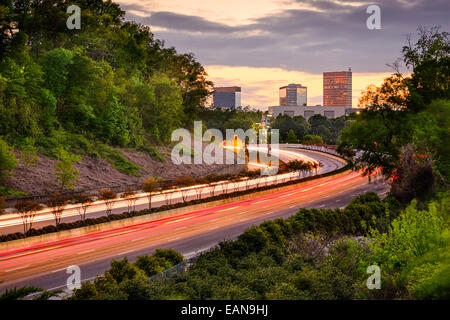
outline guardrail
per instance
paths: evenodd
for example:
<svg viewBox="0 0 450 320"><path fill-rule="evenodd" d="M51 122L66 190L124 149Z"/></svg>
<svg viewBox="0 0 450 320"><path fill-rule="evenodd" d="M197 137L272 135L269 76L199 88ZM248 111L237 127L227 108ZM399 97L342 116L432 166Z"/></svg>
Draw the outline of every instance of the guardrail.
<svg viewBox="0 0 450 320"><path fill-rule="evenodd" d="M160 279L163 280L172 278L176 276L181 275L188 271L190 266L203 254L211 250L214 246L212 247L198 252L192 257L184 260L180 263L172 267L152 276L147 279L151 281L152 281Z"/></svg>
<svg viewBox="0 0 450 320"><path fill-rule="evenodd" d="M334 155L342 158L342 154L341 156L335 149L333 149L323 146L312 145L298 144L285 144L281 146L283 147L294 148L298 148L303 149L317 151Z"/></svg>

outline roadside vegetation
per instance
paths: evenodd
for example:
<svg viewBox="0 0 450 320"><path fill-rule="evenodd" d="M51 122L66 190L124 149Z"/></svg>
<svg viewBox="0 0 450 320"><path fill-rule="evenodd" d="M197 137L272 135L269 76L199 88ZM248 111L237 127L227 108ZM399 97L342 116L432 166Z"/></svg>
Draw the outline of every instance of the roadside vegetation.
<svg viewBox="0 0 450 320"><path fill-rule="evenodd" d="M414 200L405 210L392 196L381 201L373 192L355 198L345 209L302 209L295 215L287 219L276 219L248 229L235 241L222 242L215 248L201 255L190 267L188 272L180 272L172 277L147 278L155 274L157 263L152 264L152 272L146 272L148 266L139 257L136 263L130 263L127 259L111 262L111 268L92 282L85 282L80 289L75 291L71 299L181 299L388 299L448 299L450 290L448 278L449 266L450 239L448 235L449 209L448 194L438 194L435 200L422 204L420 210ZM369 290L366 285L368 275L366 271L369 265L378 265L381 270L382 287L378 290ZM124 275L120 278L112 277L110 273ZM129 283L136 284L132 288Z"/></svg>
<svg viewBox="0 0 450 320"><path fill-rule="evenodd" d="M307 120L304 117L300 116L291 117L287 115L280 115L271 121L271 128L279 130L280 136L280 142L285 143L292 143L313 144L322 145L326 144L331 145L337 145L340 132L350 123L350 119L355 116L344 116L333 119L329 119L319 114L311 117Z"/></svg>
<svg viewBox="0 0 450 320"><path fill-rule="evenodd" d="M71 1L70 5L79 5L84 26L79 30L69 30L66 25L68 3L62 0L42 1L8 1L0 5L0 178L5 179L17 166L16 156L24 167L32 170L41 155L61 160L66 171L76 176L69 163L58 158L63 148L67 158L80 160L84 156L103 158L121 172L131 175L139 175L139 166L124 157L120 149L134 149L148 154L159 161L165 157L153 146L169 142L172 131L179 127L191 127L212 87L212 83L206 80L207 75L203 67L192 54L178 54L174 47L167 48L161 40L155 38L148 27L124 20L125 12L113 1ZM75 178L63 173L59 175L62 186L70 190L76 182ZM0 195L12 195L15 191L0 187Z"/></svg>
<svg viewBox="0 0 450 320"><path fill-rule="evenodd" d="M449 162L450 58L450 44L447 32L441 32L439 28L419 28L417 42L410 38L402 50L402 58L393 65L396 72L379 87L369 87L360 101L367 109L351 118L339 135L339 153L351 158L351 166L365 170L367 174L379 169L392 184L390 195L381 201L374 192L357 197L343 209L300 209L297 214L288 218L264 222L247 230L235 241L227 241L199 257L187 271L173 277L141 284L147 293L144 299L450 299L450 195L448 190ZM289 121L293 127L286 127L284 139L294 140L294 136L306 136L308 128L304 119L275 118L276 127ZM367 285L371 265L380 268L381 289L370 289ZM82 289L74 292L72 299L98 299L98 292L108 291L107 287L94 285L96 290L92 295L81 295ZM411 73L407 75L400 73L401 61ZM354 157L354 150L362 151L362 157Z"/></svg>
<svg viewBox="0 0 450 320"><path fill-rule="evenodd" d="M0 242L3 242L83 227L139 216L211 201L235 197L255 192L297 183L326 176L332 174L348 170L346 166L334 172L324 174L310 175L319 166L299 160L295 160L290 162L281 164L279 173L286 173L290 172L295 174L275 184L267 184L267 176L262 176L260 170L249 171L245 170L236 175L228 174L220 175L212 174L202 177L194 178L190 176L181 176L174 180L166 180L156 177L150 177L143 183L141 188L148 202L148 209L136 211L135 205L138 198L136 192L130 190L123 193L119 196L114 190L105 188L99 190L97 196L94 198L84 194L78 194L72 197L56 193L49 195L45 203L55 218L55 225L50 225L37 229L32 228L36 213L44 207L37 202L28 200L15 202L15 213L22 217L24 231L0 236ZM95 199L103 202L106 209L106 215L96 218L86 218L86 211L93 203ZM61 222L63 210L68 204L74 204L79 215L79 221L67 223ZM219 189L218 185L227 181L232 183L243 182L243 186L237 190L231 191L225 186L221 195L216 193ZM111 214L116 202L121 199L127 201L127 211L119 214ZM152 208L152 197L162 193L165 203L161 206ZM181 188L181 201L175 202L171 190ZM196 188L192 189L187 187L207 184L206 190ZM189 192L196 192L194 200L188 200ZM0 197L0 215L4 206L4 198ZM254 182L254 186L250 188L250 182Z"/></svg>

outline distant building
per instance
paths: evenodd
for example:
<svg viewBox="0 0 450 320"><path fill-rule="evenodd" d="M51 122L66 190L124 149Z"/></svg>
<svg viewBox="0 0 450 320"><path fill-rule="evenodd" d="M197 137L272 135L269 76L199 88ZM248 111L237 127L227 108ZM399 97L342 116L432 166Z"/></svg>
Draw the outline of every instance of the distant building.
<svg viewBox="0 0 450 320"><path fill-rule="evenodd" d="M343 106L346 108L352 108L352 72L350 67L349 71L335 72L323 72L323 106Z"/></svg>
<svg viewBox="0 0 450 320"><path fill-rule="evenodd" d="M218 87L214 88L213 99L213 104L215 107L226 108L236 108L241 106L241 87L234 86L232 87Z"/></svg>
<svg viewBox="0 0 450 320"><path fill-rule="evenodd" d="M284 86L279 88L279 102L280 106L307 106L307 87L305 87L300 84L289 84L288 86Z"/></svg>
<svg viewBox="0 0 450 320"><path fill-rule="evenodd" d="M344 106L325 106L317 105L315 106L270 106L268 109L268 114L273 118L275 118L281 114L290 116L291 117L297 116L301 116L307 119L315 115L319 114L328 118L335 118L339 117L344 116L346 111Z"/></svg>

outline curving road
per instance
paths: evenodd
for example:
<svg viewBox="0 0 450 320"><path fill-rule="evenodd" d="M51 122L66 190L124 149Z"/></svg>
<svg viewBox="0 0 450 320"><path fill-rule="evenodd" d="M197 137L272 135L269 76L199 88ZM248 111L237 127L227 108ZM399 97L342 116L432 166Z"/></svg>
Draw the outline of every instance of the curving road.
<svg viewBox="0 0 450 320"><path fill-rule="evenodd" d="M163 218L159 218L141 223L69 238L58 241L37 244L27 247L21 247L0 251L0 288L28 285L34 285L49 289L64 287L67 279L66 268L71 265L80 265L83 280L88 280L108 269L111 259L119 259L126 256L133 262L137 256L152 252L156 248L173 248L188 257L194 255L199 251L209 248L226 239L234 239L248 227L270 219L287 217L297 212L300 207L332 208L345 206L356 195L372 190L382 196L388 191L388 185L375 177L371 183L358 173L349 171L339 176L322 178L298 185L284 188L269 194L257 196L247 199Z"/></svg>
<svg viewBox="0 0 450 320"><path fill-rule="evenodd" d="M280 148L279 153L280 159L286 162L296 159L302 159L308 161L320 161L323 165L319 173L325 173L335 170L344 166L345 162L341 159L313 151L299 150L295 150L284 148ZM243 190L247 187L249 188L256 187L258 183L272 183L285 181L297 174L288 173L274 177L260 178L264 181L250 181L246 187L245 182L237 183L232 182L225 185L218 185L214 192L215 195L219 195L224 192L224 188L228 192L239 190ZM4 215L0 215L0 235L4 235L17 232L23 232L22 220L15 214L8 214ZM49 225L54 225L54 218L49 209L45 208L36 215L33 224L33 228L37 229ZM96 201L87 211L86 218L95 218L105 215L105 204L101 201ZM75 205L70 205L63 213L61 222L69 223L79 220L79 216ZM127 201L119 198L115 203L112 213L117 214L122 213L127 210ZM136 201L136 210L142 210L148 208L148 201L146 195L142 193L136 195L140 198ZM166 204L166 199L164 195L160 194L155 194L152 198L152 207L158 207ZM181 191L169 191L170 197L170 203L175 204L183 201ZM190 188L184 188L188 190L185 196L187 200L193 200L197 198L197 192ZM210 197L210 187L204 186L201 192L202 198Z"/></svg>

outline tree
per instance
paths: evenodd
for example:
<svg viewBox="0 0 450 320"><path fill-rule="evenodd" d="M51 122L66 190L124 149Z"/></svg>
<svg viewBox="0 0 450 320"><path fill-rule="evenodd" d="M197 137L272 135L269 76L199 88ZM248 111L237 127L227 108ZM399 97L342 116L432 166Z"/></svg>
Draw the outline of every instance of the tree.
<svg viewBox="0 0 450 320"><path fill-rule="evenodd" d="M299 178L302 171L311 171L313 167L313 165L311 162L307 162L302 160L299 160L295 159L297 160L292 160L287 163L287 167L291 170L296 171L299 173Z"/></svg>
<svg viewBox="0 0 450 320"><path fill-rule="evenodd" d="M37 212L43 208L39 203L31 201L20 201L15 204L15 207L17 214L21 217L23 225L24 233L26 236L31 229L32 225L32 224Z"/></svg>
<svg viewBox="0 0 450 320"><path fill-rule="evenodd" d="M298 143L298 139L296 135L295 136L295 132L291 129L289 129L286 140L287 143Z"/></svg>
<svg viewBox="0 0 450 320"><path fill-rule="evenodd" d="M0 295L0 301L6 301L19 300L33 293L41 292L45 290L44 289L37 287L31 286L27 286L25 287L16 288L11 289L7 289L1 294Z"/></svg>
<svg viewBox="0 0 450 320"><path fill-rule="evenodd" d="M57 156L58 160L55 165L55 169L54 174L59 182L62 190L66 189L73 190L75 186L75 184L78 180L77 176L79 175L80 171L73 167L74 162L77 162L81 160L80 156L69 154L64 148L59 148Z"/></svg>
<svg viewBox="0 0 450 320"><path fill-rule="evenodd" d="M402 49L402 59L406 67L413 70L410 78L405 78L405 82L410 92L407 103L409 109L415 112L423 111L433 100L440 99L445 99L450 100L450 41L448 32L441 32L439 27L419 27L417 31L418 36L416 42L413 41L411 35L408 36L407 43Z"/></svg>
<svg viewBox="0 0 450 320"><path fill-rule="evenodd" d="M435 191L435 179L433 173L431 159L426 155L421 155L415 152L413 145L409 144L402 148L401 153L400 166L394 171L393 180L391 186L391 193L398 199L407 204L415 198L423 201L428 199Z"/></svg>
<svg viewBox="0 0 450 320"><path fill-rule="evenodd" d="M303 137L302 142L304 144L323 144L323 140L321 136L309 134L308 134Z"/></svg>
<svg viewBox="0 0 450 320"><path fill-rule="evenodd" d="M353 150L361 151L360 156L351 158L351 162L355 168L364 168L364 173L370 173L380 167L386 178L394 177L401 165L402 157L402 150L416 138L427 130L435 132L432 117L421 112L426 112L433 99L449 99L450 47L447 32L439 32L439 28L419 28L419 39L414 43L409 36L407 45L403 47L403 53L402 60L407 68L412 68L411 76L403 76L399 70L399 64L394 64L395 74L385 79L380 87L369 86L359 102L367 107L367 111L362 112L341 134L338 150L341 154L348 154ZM421 146L422 151L432 151L423 148L423 144L416 140ZM428 122L423 128L417 124L424 124ZM427 155L433 157L432 152Z"/></svg>
<svg viewBox="0 0 450 320"><path fill-rule="evenodd" d="M287 141L287 136L290 130L294 131L296 137L301 139L308 131L310 127L309 123L308 123L304 117L300 116L296 116L292 118L287 115L280 115L271 122L271 128L275 129L279 129L280 137L281 141Z"/></svg>
<svg viewBox="0 0 450 320"><path fill-rule="evenodd" d="M46 202L47 207L49 207L53 215L55 220L55 224L57 228L61 221L61 218L68 201L67 197L63 196L58 193L54 193L49 196L49 197Z"/></svg>
<svg viewBox="0 0 450 320"><path fill-rule="evenodd" d="M158 179L154 177L149 177L142 185L142 189L146 194L148 201L148 205L149 211L151 208L151 202L153 194L157 189L158 185Z"/></svg>
<svg viewBox="0 0 450 320"><path fill-rule="evenodd" d="M190 176L180 176L175 178L175 185L179 187L183 202L185 203L187 200L188 195L191 190L189 187L195 184L195 179Z"/></svg>
<svg viewBox="0 0 450 320"><path fill-rule="evenodd" d="M86 215L87 210L92 204L94 202L93 199L86 195L78 195L73 197L73 199L72 203L80 205L76 207L76 208L81 220L81 221L85 221Z"/></svg>
<svg viewBox="0 0 450 320"><path fill-rule="evenodd" d="M135 205L137 200L136 196L136 192L132 191L133 190L128 190L121 195L121 198L126 200L127 201L127 205L128 213L132 212L130 211L135 211Z"/></svg>
<svg viewBox="0 0 450 320"><path fill-rule="evenodd" d="M104 202L106 207L106 211L108 218L111 214L111 212L115 202L115 200L117 197L117 195L115 191L111 189L108 189L104 188L99 190L99 200L105 201Z"/></svg>
<svg viewBox="0 0 450 320"><path fill-rule="evenodd" d="M21 167L25 169L32 169L36 167L36 166L39 162L39 158L37 155L37 149L34 145L34 139L28 137L26 138L25 139L25 143L23 144L21 152L19 154L19 158L21 161Z"/></svg>
<svg viewBox="0 0 450 320"><path fill-rule="evenodd" d="M215 192L218 186L219 175L218 177L215 173L211 174L210 174L204 177L204 180L210 192L210 194L213 198L215 196Z"/></svg>
<svg viewBox="0 0 450 320"><path fill-rule="evenodd" d="M165 200L165 203L167 206L170 205L171 198L172 196L172 192L162 192L173 188L174 182L170 180L163 180L160 182L161 188L161 193L163 196Z"/></svg>
<svg viewBox="0 0 450 320"><path fill-rule="evenodd" d="M15 158L14 154L11 149L5 141L0 138L0 179L3 177L7 176L12 175L12 170L14 170L17 166L17 162Z"/></svg>

